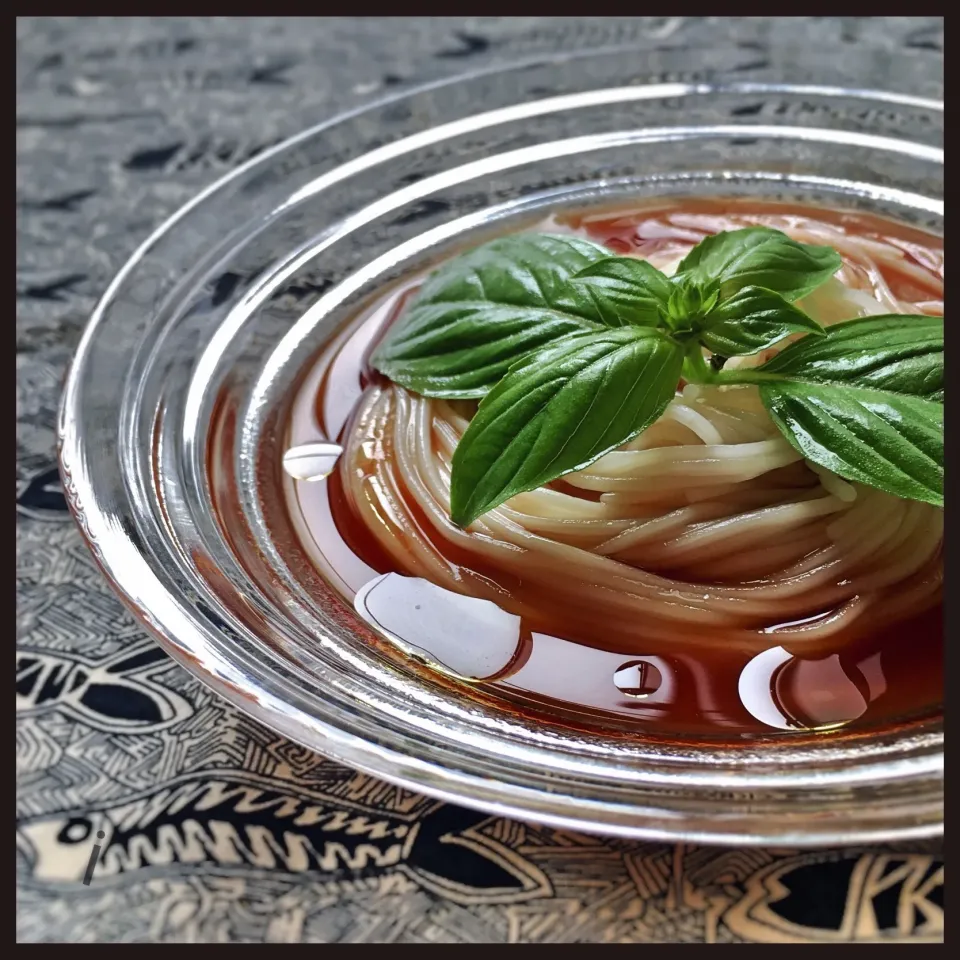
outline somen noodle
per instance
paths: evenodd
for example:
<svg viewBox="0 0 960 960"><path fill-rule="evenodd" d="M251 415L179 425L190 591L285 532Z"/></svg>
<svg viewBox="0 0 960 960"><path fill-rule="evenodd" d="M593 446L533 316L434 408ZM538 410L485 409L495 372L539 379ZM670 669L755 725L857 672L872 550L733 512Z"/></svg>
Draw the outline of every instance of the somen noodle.
<svg viewBox="0 0 960 960"><path fill-rule="evenodd" d="M685 385L660 420L630 443L545 488L517 495L462 531L449 520L450 459L475 409L475 402L429 399L382 380L367 389L344 440L342 479L357 514L400 569L456 591L496 601L516 613L565 624L567 635L630 652L652 640L764 646L771 627L792 643L821 641L843 630L852 636L915 614L939 600L943 510L846 481L806 461L779 433L752 386ZM840 273L798 304L824 326L872 313L942 314L942 255L849 232L832 222L794 215L670 212L640 221L639 252L667 274L704 235L759 224L772 227L801 242L833 246L844 259ZM552 225L603 235L629 232L634 219L609 215ZM759 354L726 360L724 369L761 363L785 343Z"/></svg>
<svg viewBox="0 0 960 960"><path fill-rule="evenodd" d="M712 375L666 388L666 411L632 439L579 469L489 505L461 526L451 520L451 466L480 401L427 397L383 375L371 357L412 312L423 277L390 291L325 347L294 398L288 453L318 458L318 475L286 481L291 518L312 561L361 616L408 655L411 647L430 654L427 661L484 683L543 719L617 714L650 731L742 735L925 715L941 704L942 507L842 478L798 452L771 417L756 385L711 383ZM795 304L825 328L857 318L894 314L898 338L912 318L943 316L943 255L940 240L918 230L865 215L755 201L677 199L623 209L565 213L531 228L535 234L567 234L601 244L615 256L639 257L669 276L704 237L754 226L774 228L797 242L836 250L842 266ZM761 365L805 334L795 334L754 355L709 359L723 373ZM405 633L371 614L366 595L384 577L394 577L378 601ZM463 674L471 647L491 664L495 647L504 655L497 670Z"/></svg>

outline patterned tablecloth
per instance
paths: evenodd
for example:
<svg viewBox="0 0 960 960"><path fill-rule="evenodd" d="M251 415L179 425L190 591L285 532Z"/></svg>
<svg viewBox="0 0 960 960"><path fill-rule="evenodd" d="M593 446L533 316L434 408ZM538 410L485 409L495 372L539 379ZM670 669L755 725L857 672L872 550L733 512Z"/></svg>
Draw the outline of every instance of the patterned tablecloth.
<svg viewBox="0 0 960 960"><path fill-rule="evenodd" d="M943 26L941 18L643 19L23 19L18 20L17 503L18 512L17 799L18 939L25 941L368 941L523 942L942 939L943 860L939 843L809 851L721 849L604 839L489 817L435 802L352 771L278 737L208 692L147 639L107 588L67 514L55 466L55 414L62 377L96 297L144 236L202 187L260 150L331 114L399 88L480 65L562 47L634 42L639 46L740 42L756 53L786 39L846 48L859 43L940 60ZM82 883L95 843L104 847L92 878Z"/></svg>

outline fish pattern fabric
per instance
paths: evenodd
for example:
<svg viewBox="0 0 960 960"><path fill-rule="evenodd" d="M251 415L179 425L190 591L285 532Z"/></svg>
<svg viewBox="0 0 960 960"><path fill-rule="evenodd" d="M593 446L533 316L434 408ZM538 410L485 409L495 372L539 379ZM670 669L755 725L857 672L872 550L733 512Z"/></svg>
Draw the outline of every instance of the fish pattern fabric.
<svg viewBox="0 0 960 960"><path fill-rule="evenodd" d="M355 772L279 737L210 693L147 638L108 588L66 510L55 461L56 410L63 374L97 295L146 233L217 175L312 122L404 86L547 50L630 43L641 53L661 45L736 43L756 61L770 45L785 41L872 46L910 57L934 75L942 54L942 20L938 18L658 18L360 18L356 19L20 18L17 23L18 141L16 820L17 932L19 941L332 942L936 942L943 939L944 859L938 841L817 850L717 848L602 838L490 816L432 800Z"/></svg>

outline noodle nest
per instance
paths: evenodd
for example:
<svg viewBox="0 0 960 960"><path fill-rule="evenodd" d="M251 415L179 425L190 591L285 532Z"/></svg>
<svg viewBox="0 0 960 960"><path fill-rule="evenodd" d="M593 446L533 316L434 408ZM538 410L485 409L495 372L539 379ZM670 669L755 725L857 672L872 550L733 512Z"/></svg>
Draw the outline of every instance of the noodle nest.
<svg viewBox="0 0 960 960"><path fill-rule="evenodd" d="M449 519L450 462L476 404L428 399L391 384L366 390L340 461L345 488L362 521L401 568L454 591L489 599L537 624L546 608L553 623L562 622L568 637L632 653L639 639L753 647L768 645L773 631L784 643L814 645L840 632L853 637L920 612L940 600L943 510L849 482L804 460L779 433L752 386L685 386L655 424L631 442L551 486L518 495L461 531ZM850 234L831 224L792 216L712 216L676 213L656 221L657 249L649 261L667 273L704 234L758 224L773 227L801 242L834 246L844 260L839 274L798 304L824 326L861 316L886 313L942 315L942 261L919 264L896 245ZM785 343L761 354L727 360L725 369L762 363ZM890 276L917 296L903 301L891 292Z"/></svg>

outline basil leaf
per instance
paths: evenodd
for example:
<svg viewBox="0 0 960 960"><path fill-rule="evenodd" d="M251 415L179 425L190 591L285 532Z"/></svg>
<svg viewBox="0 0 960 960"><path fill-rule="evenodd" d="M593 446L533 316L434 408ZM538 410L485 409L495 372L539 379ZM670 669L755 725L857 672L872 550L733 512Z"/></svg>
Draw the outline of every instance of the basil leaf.
<svg viewBox="0 0 960 960"><path fill-rule="evenodd" d="M855 319L829 326L826 336L813 339L805 338L788 347L761 367L763 371L833 383L863 386L943 402L944 393L943 366L944 339L942 318L919 315L883 315Z"/></svg>
<svg viewBox="0 0 960 960"><path fill-rule="evenodd" d="M722 300L746 287L756 286L771 290L792 301L809 293L832 276L842 264L839 254L830 247L803 244L792 240L780 231L764 227L752 227L734 231L723 232L707 237L691 250L677 268L674 277L687 277L705 289L719 287Z"/></svg>
<svg viewBox="0 0 960 960"><path fill-rule="evenodd" d="M584 289L570 282L571 277L591 263L610 256L605 247L574 237L530 234L496 239L442 265L424 284L410 307L391 329L372 357L373 366L393 381L425 396L457 398L482 397L519 358L549 342L572 333L593 331L605 327L607 315Z"/></svg>
<svg viewBox="0 0 960 960"><path fill-rule="evenodd" d="M700 340L713 353L726 357L752 354L771 346L792 333L805 332L822 335L824 331L819 324L776 292L761 287L752 286L743 288L727 299L722 301L710 312L701 325Z"/></svg>
<svg viewBox="0 0 960 960"><path fill-rule="evenodd" d="M609 257L591 264L574 276L573 283L592 297L599 312L608 326L615 327L630 324L656 326L661 323L661 311L666 310L673 289L668 278L648 262L631 257Z"/></svg>
<svg viewBox="0 0 960 960"><path fill-rule="evenodd" d="M596 325L542 309L513 307L481 302L430 303L417 306L398 322L398 327L375 352L372 359L373 366L392 380L423 396L451 398L483 397L500 379L510 366L532 350L568 335L591 332L601 329Z"/></svg>
<svg viewBox="0 0 960 960"><path fill-rule="evenodd" d="M682 279L676 282L671 282L671 291L667 306L667 321L674 330L691 331L716 305L719 299L719 290L708 292L687 280Z"/></svg>
<svg viewBox="0 0 960 960"><path fill-rule="evenodd" d="M788 441L807 458L848 480L859 482L897 496L943 506L943 405L933 401L872 389L784 380L760 385L760 395L766 408Z"/></svg>
<svg viewBox="0 0 960 960"><path fill-rule="evenodd" d="M719 374L717 383L757 382L764 405L788 441L807 458L849 480L863 483L901 497L943 506L943 318L893 315L858 319L830 326L823 337L805 337L754 371L737 371Z"/></svg>
<svg viewBox="0 0 960 960"><path fill-rule="evenodd" d="M452 460L451 517L461 528L518 493L534 489L566 473L581 469L641 432L661 415L675 394L683 359L683 349L659 330L633 326L565 339L546 347L515 365L483 401L456 449Z"/></svg>

